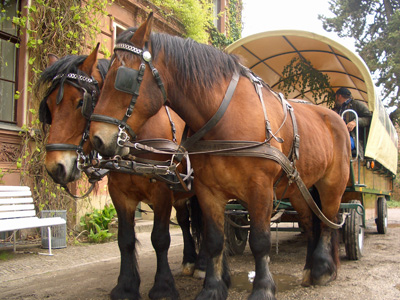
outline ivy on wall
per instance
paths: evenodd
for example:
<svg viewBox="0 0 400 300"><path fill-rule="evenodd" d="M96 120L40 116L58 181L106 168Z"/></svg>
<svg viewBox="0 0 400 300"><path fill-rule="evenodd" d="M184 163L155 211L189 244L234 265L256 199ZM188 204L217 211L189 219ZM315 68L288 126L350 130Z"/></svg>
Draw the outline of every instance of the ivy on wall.
<svg viewBox="0 0 400 300"><path fill-rule="evenodd" d="M150 0L154 4L161 7L165 13L165 16L173 16L181 21L185 29L186 33L185 37L191 38L201 43L209 43L218 48L222 49L224 48L241 37L242 25L242 0L229 0L226 11L221 13L226 13L226 30L225 34L219 32L213 23L213 0Z"/></svg>
<svg viewBox="0 0 400 300"><path fill-rule="evenodd" d="M212 0L179 0L181 1L173 0L151 0L149 1L162 8L161 12L163 12L166 17L173 16L181 21L184 26L186 32L185 36L193 39L201 43L208 43L208 34L206 30L208 22L212 20Z"/></svg>

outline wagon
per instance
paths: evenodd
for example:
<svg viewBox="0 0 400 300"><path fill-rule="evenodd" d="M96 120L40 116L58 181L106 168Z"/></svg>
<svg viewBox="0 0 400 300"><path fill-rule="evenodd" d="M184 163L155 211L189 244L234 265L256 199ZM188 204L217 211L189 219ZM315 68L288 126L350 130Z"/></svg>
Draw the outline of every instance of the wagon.
<svg viewBox="0 0 400 300"><path fill-rule="evenodd" d="M373 114L370 127L359 132L357 127L358 136L363 142L363 149L357 149L350 162L350 176L340 209L340 215L344 222L342 229L346 252L349 259L357 260L362 256L364 235L367 220L375 220L378 233L385 234L387 230L388 217L387 210L387 202L391 199L394 179L396 175L398 155L398 137L395 129L388 116L374 85L368 68L364 62L358 55L339 43L322 35L304 31L290 30L281 30L259 33L239 40L228 47L225 51L242 57L246 66L270 85L274 91L279 92L285 75L285 67L298 58L311 62L312 68L329 79L330 89L320 91L320 97L316 99L311 89L303 89L298 83L287 95L288 99L300 98L321 105L327 105L325 99L340 87L345 87L350 90L354 99L360 100L365 103ZM245 210L240 204L234 202L227 205L226 214L226 238L230 254L239 254L243 252L246 245L248 227L248 217ZM276 222L296 222L296 214L289 203L284 200L276 203ZM358 153L364 152L363 159ZM295 230L301 230L298 226Z"/></svg>

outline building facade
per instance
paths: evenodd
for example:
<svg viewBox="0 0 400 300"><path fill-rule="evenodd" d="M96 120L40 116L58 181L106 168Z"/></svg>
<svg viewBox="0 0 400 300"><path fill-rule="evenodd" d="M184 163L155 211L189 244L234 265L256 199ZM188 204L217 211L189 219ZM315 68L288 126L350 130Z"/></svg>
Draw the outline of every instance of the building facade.
<svg viewBox="0 0 400 300"><path fill-rule="evenodd" d="M33 118L29 111L33 106L30 82L32 77L32 70L30 58L28 52L28 33L26 29L29 25L22 27L16 26L12 19L19 16L20 11L22 16L28 15L35 5L40 5L34 0L3 0L0 4L0 49L1 53L0 62L0 185L20 185L24 166L21 167L21 158L26 150L22 145L24 141L20 133L22 128L29 125ZM167 33L172 35L185 36L185 26L177 19L167 14L151 2L146 0L115 0L107 8L107 13L102 16L100 21L101 31L97 36L97 41L101 43L101 56L105 56L112 52L118 34L130 27L137 27L146 19L149 12L153 11L155 18L154 31ZM225 30L225 12L227 0L213 0L215 20L214 25L222 34ZM89 54L89 47L86 52L81 54ZM75 204L74 210L80 210ZM48 53L43 53L44 60ZM71 185L72 191L77 186ZM71 0L71 5L77 2Z"/></svg>

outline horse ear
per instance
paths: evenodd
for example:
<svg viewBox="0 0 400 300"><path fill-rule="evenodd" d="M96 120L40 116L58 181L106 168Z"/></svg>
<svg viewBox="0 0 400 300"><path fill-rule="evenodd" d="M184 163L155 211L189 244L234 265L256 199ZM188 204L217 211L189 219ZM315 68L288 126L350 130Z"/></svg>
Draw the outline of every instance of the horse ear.
<svg viewBox="0 0 400 300"><path fill-rule="evenodd" d="M81 70L87 74L87 75L92 76L96 69L97 65L97 57L100 44L101 43L97 43L96 47L93 50L89 56L85 59L80 67Z"/></svg>
<svg viewBox="0 0 400 300"><path fill-rule="evenodd" d="M152 29L154 17L153 16L153 12L151 12L148 17L145 23L142 24L135 32L131 39L131 43L140 48L143 48L146 42L150 41L150 36Z"/></svg>
<svg viewBox="0 0 400 300"><path fill-rule="evenodd" d="M46 67L49 67L53 65L53 64L59 60L58 56L57 56L54 54L49 53L48 56L48 66Z"/></svg>

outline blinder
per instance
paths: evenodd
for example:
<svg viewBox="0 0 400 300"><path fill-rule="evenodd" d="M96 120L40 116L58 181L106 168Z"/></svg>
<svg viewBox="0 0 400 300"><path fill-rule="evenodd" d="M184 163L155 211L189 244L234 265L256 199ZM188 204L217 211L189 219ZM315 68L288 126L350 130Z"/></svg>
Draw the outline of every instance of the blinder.
<svg viewBox="0 0 400 300"><path fill-rule="evenodd" d="M138 80L139 74L139 70L134 69L123 66L120 66L117 71L117 73L114 85L115 89L126 93L133 94L136 92L139 84Z"/></svg>
<svg viewBox="0 0 400 300"><path fill-rule="evenodd" d="M89 120L91 115L92 115L94 109L95 103L94 103L92 95L86 89L82 88L83 92L83 102L81 111L83 116L88 120Z"/></svg>

